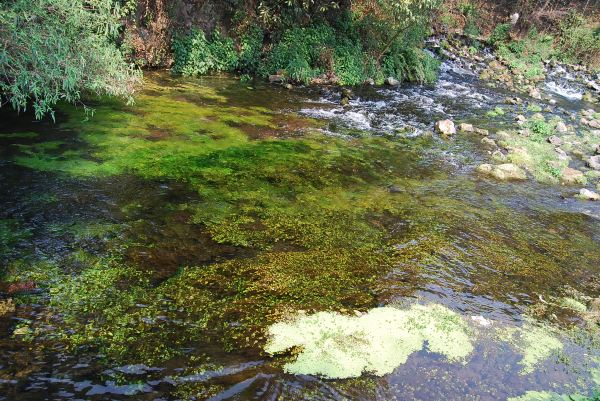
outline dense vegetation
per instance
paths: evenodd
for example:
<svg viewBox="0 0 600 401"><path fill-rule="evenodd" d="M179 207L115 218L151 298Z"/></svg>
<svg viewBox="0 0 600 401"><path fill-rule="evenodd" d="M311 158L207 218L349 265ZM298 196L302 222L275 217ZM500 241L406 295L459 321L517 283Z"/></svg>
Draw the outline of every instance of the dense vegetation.
<svg viewBox="0 0 600 401"><path fill-rule="evenodd" d="M425 38L441 25L459 29L466 35L475 39L473 50L477 51L485 40L482 32L489 32L489 42L511 70L533 80L542 75L544 61L549 59L600 67L600 29L576 11L561 17L559 23L544 28L522 22L517 30L510 23L500 23L491 31L489 21L482 17L481 4L473 1L411 0L323 0L253 1L231 0L214 4L225 11L212 31L200 26L179 23L155 12L169 9L167 0L156 1L154 12L147 1L135 0L10 0L0 3L0 105L9 104L18 111L32 107L37 118L53 113L54 106L61 101L77 104L88 94L112 95L130 99L140 76L126 60L134 61L140 66L157 65L137 59L131 52L131 42L126 25L133 20L163 26L163 41L172 54L157 58L167 67L171 56L173 71L178 74L197 75L221 71L239 73L243 78L275 76L287 82L356 85L368 81L380 84L389 76L401 81L428 83L436 79L439 62L423 49Z"/></svg>
<svg viewBox="0 0 600 401"><path fill-rule="evenodd" d="M80 102L84 93L104 94L127 97L131 96L138 76L127 64L114 43L119 27L112 0L10 0L0 3L0 93L2 104L8 102L17 110L24 110L31 105L34 109L36 117L40 118L47 113L52 113L57 101L76 103Z"/></svg>
<svg viewBox="0 0 600 401"><path fill-rule="evenodd" d="M324 74L319 80L347 85L361 84L370 78L381 84L388 75L404 81L429 82L435 80L438 63L429 55L422 50L424 39L429 35L431 10L439 4L438 0L416 1L379 1L354 1L345 5L338 2L259 2L254 10L241 8L234 16L233 38L227 37L216 31L209 35L197 30L182 34L176 34L173 42L174 70L185 75L203 74L210 70L219 71L238 71L242 73L263 76L280 74L291 81L307 83Z"/></svg>

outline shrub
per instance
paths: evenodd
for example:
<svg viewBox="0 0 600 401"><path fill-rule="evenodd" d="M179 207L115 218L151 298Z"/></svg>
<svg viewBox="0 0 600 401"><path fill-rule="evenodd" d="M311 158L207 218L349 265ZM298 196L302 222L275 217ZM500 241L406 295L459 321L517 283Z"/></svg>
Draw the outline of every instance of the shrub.
<svg viewBox="0 0 600 401"><path fill-rule="evenodd" d="M496 46L500 45L500 44L508 42L510 39L510 33L512 26L509 22L504 24L499 24L495 27L490 36L489 41L491 45Z"/></svg>
<svg viewBox="0 0 600 401"><path fill-rule="evenodd" d="M200 30L195 30L187 35L176 35L173 40L172 47L175 62L172 70L176 73L191 76L205 74L210 71L232 71L236 69L238 65L239 57L232 39L223 37L218 30L214 32L210 41L206 38L204 33Z"/></svg>
<svg viewBox="0 0 600 401"><path fill-rule="evenodd" d="M561 60L573 63L581 62L591 64L600 62L600 26L595 29L587 25L585 19L580 14L572 13L561 22L559 29L559 38L558 45L561 51Z"/></svg>
<svg viewBox="0 0 600 401"><path fill-rule="evenodd" d="M543 61L552 58L554 54L553 44L554 40L553 36L540 34L535 27L530 30L525 38L507 43L500 43L497 50L498 54L506 60L511 70L529 79L536 78L542 76L544 72Z"/></svg>
<svg viewBox="0 0 600 401"><path fill-rule="evenodd" d="M80 103L84 95L88 93L119 96L131 100L131 96L140 77L125 61L114 43L120 25L114 12L112 0L10 0L0 2L0 105L8 101L17 111L26 110L30 104L33 108L37 119L49 114L53 117L53 108L60 101Z"/></svg>
<svg viewBox="0 0 600 401"><path fill-rule="evenodd" d="M256 73L258 70L261 62L264 33L261 28L255 25L251 25L240 37L239 70L245 73Z"/></svg>
<svg viewBox="0 0 600 401"><path fill-rule="evenodd" d="M275 44L269 54L265 65L263 69L263 75L276 73L279 70L284 70L289 77L293 80L306 83L329 68L333 66L331 61L323 58L327 54L327 50L333 48L335 43L335 34L332 28L327 25L322 24L312 27L296 27L286 30L283 34L280 41Z"/></svg>
<svg viewBox="0 0 600 401"><path fill-rule="evenodd" d="M469 2L463 2L459 4L458 9L465 19L465 25L463 30L464 34L468 36L477 37L481 35L481 31L477 25L477 21L479 17L479 13L475 5Z"/></svg>

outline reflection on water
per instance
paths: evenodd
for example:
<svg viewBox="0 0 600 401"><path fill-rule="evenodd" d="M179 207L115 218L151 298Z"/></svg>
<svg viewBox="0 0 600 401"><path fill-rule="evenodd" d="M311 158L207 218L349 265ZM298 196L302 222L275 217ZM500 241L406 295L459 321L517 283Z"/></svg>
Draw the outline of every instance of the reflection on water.
<svg viewBox="0 0 600 401"><path fill-rule="evenodd" d="M485 152L466 136L447 141L423 135L438 117L474 120L491 129L497 128L483 116L508 94L482 86L466 65L444 64L441 80L434 88L359 89L348 108L337 107L337 93L324 89L286 89L258 84L251 89L230 78L179 79L152 74L135 107L99 101L96 115L83 123L81 112L65 107L57 125L32 122L30 116L13 117L5 111L0 127L0 249L2 256L1 300L14 299L17 310L0 312L0 399L29 399L394 400L503 400L532 390L588 394L596 384L593 378L600 352L591 333L596 320L594 299L600 296L600 205L560 197L564 189L531 183L501 184L478 178L472 171ZM355 317L383 305L408 310L416 304L444 306L462 318L472 334L473 349L465 361L446 358L424 337L392 373L335 380L285 373L285 365L294 362L302 349L272 357L263 351L269 325L296 316L328 311ZM562 345L555 347L541 335L530 341L505 334L519 328L532 334L544 329ZM580 105L568 102L570 113Z"/></svg>

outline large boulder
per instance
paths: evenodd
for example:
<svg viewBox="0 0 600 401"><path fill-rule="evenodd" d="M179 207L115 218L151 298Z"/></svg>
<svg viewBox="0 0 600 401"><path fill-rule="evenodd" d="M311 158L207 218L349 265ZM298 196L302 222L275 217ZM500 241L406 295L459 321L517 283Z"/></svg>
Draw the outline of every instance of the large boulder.
<svg viewBox="0 0 600 401"><path fill-rule="evenodd" d="M396 79L392 77L389 77L385 79L385 84L391 86L396 86L400 84L399 80Z"/></svg>
<svg viewBox="0 0 600 401"><path fill-rule="evenodd" d="M455 125L452 120L447 119L447 120L436 121L435 128L437 132L444 136L451 136L455 134L456 134L456 129Z"/></svg>

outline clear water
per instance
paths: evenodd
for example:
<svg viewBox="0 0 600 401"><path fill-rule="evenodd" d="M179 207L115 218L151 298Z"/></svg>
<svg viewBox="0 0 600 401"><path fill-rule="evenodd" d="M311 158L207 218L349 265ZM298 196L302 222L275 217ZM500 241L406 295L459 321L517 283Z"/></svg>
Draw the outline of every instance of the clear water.
<svg viewBox="0 0 600 401"><path fill-rule="evenodd" d="M586 301L600 296L600 204L572 199L569 188L527 183L499 183L478 177L473 169L488 156L473 137L458 135L452 142L423 135L440 118L451 118L494 130L511 125L513 114L492 121L484 115L512 94L482 85L467 64L444 64L440 81L433 87L359 88L349 107L339 107L335 89L298 88L291 91L258 83L251 86L224 76L187 80L151 73L135 107L107 101L95 102L96 114L85 121L79 111L65 107L56 122L34 122L29 114L18 117L3 109L0 125L0 196L2 297L14 299L17 309L0 317L0 400L86 399L335 400L504 400L533 390L591 394L599 350L583 314L559 303L564 296ZM267 326L302 309L309 313L328 310L349 314L386 305L405 307L413 303L445 305L476 326L481 317L494 323L490 329L479 329L473 353L465 363L451 361L426 349L414 353L391 374L340 380L284 373L284 365L294 354L273 357L262 352ZM498 340L493 331L529 325L549 328L564 346L539 361L531 372L522 373L523 353L512 344ZM586 106L568 93L558 99L555 113L569 115Z"/></svg>

